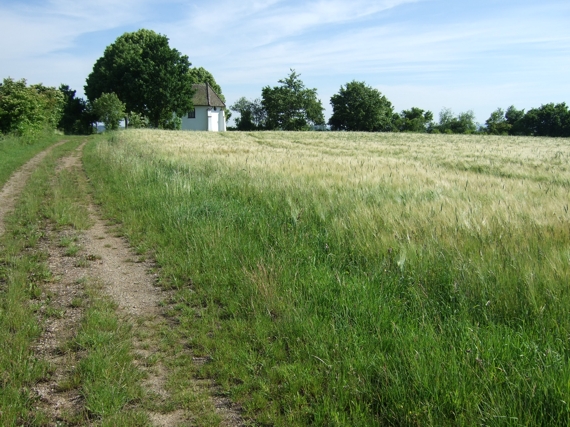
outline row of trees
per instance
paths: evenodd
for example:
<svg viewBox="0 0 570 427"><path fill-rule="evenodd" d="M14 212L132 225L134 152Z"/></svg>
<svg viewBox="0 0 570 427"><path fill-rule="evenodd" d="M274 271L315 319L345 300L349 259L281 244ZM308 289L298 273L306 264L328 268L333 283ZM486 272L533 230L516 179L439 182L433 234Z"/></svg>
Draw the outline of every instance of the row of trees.
<svg viewBox="0 0 570 427"><path fill-rule="evenodd" d="M241 130L293 130L326 129L326 124L323 114L324 109L315 89L306 88L296 70L291 70L289 77L279 80L280 86L262 88L262 99L248 100L244 96L229 108L241 114L236 120L236 129ZM403 111L399 114L395 114L391 102L377 90L372 88L361 82L353 81L341 87L339 93L332 96L330 101L334 111L327 124L331 130L379 132L393 131L426 132L433 124L433 113L417 108Z"/></svg>
<svg viewBox="0 0 570 427"><path fill-rule="evenodd" d="M170 47L167 37L145 29L130 33L125 33L105 49L103 56L96 61L84 87L87 100L76 97L76 91L64 84L58 89L37 85L27 86L25 80L16 81L7 78L0 87L0 132L20 135L33 133L45 129L60 129L67 134L87 134L93 132L95 122L104 122L106 129L117 129L121 120L131 127L149 127L172 129L180 128L180 118L193 108L192 100L194 93L192 85L196 83L207 83L217 92L221 99L225 101L222 91L211 73L201 67L192 67L187 56ZM229 110L225 112L228 119L231 114Z"/></svg>
<svg viewBox="0 0 570 427"><path fill-rule="evenodd" d="M330 102L333 112L327 124L331 130L345 131L392 132L418 132L466 134L481 133L501 135L558 136L570 136L570 111L565 103L557 104L547 104L529 111L517 110L513 105L505 111L497 108L483 126L476 123L474 113L469 111L455 115L450 109L444 108L440 113L438 122L434 121L433 113L416 107L396 113L390 101L379 91L359 81L352 81L341 87L338 93L332 96ZM275 87L263 87L261 99L249 100L243 96L229 108L241 114L236 120L236 130L301 130L326 128L321 101L317 97L317 90L306 88L295 70L291 70L289 76L279 81L280 85Z"/></svg>
<svg viewBox="0 0 570 427"><path fill-rule="evenodd" d="M24 80L5 79L0 88L0 132L21 134L37 132L44 128L60 128L66 133L91 133L94 122L103 121L107 129L116 129L123 118L125 125L171 129L180 128L180 118L193 108L194 83L207 83L224 99L221 88L210 73L203 68L192 68L187 56L169 47L168 38L150 30L142 29L132 33L125 33L105 49L103 56L96 61L84 87L87 100L76 98L74 90L64 85L58 89L37 85L28 86ZM376 89L358 81L347 82L330 100L334 114L325 122L322 105L315 88L307 88L294 69L288 76L278 81L279 85L262 87L261 99L250 100L241 98L229 108L241 114L235 121L238 130L295 130L324 129L352 131L387 132L476 133L547 136L570 136L570 112L565 103L544 105L526 112L512 106L505 111L497 108L483 126L476 124L472 110L456 115L445 107L440 113L438 122L434 122L433 113L416 107L396 113L390 101ZM230 111L226 110L226 117L230 118Z"/></svg>
<svg viewBox="0 0 570 427"><path fill-rule="evenodd" d="M570 108L564 103L555 104L549 103L537 108L533 108L527 111L517 109L513 106L509 107L506 111L500 108L493 112L487 121L485 129L487 133L499 135L525 135L540 136L563 137L570 137Z"/></svg>
<svg viewBox="0 0 570 427"><path fill-rule="evenodd" d="M89 134L94 132L94 124L99 121L103 121L108 129L118 129L119 122L125 115L125 106L114 93L109 94L104 93L92 103L76 97L76 91L62 84L58 89L37 84L28 86L25 78L17 81L7 77L0 85L0 133L26 137L33 139L45 131L52 132L57 129L67 134Z"/></svg>

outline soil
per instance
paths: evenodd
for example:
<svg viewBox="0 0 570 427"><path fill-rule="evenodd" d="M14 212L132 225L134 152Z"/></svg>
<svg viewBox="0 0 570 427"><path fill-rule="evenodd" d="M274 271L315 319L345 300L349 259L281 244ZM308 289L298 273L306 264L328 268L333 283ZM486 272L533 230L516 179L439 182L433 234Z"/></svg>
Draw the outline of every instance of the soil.
<svg viewBox="0 0 570 427"><path fill-rule="evenodd" d="M90 425L82 406L82 397L78 388L72 381L74 369L82 355L66 346L75 335L82 317L86 282L98 284L99 290L110 297L117 305L120 316L133 326L133 343L140 369L147 371L143 388L162 401L168 401L169 395L166 386L168 370L161 361L146 364L146 360L158 352L154 331L169 323L164 311L171 299L170 291L165 291L156 286L157 278L156 267L152 261L142 259L132 251L126 239L116 236L112 227L103 221L97 207L90 203L89 210L92 226L87 230L79 232L72 230L57 230L48 226L40 249L48 253L48 263L54 279L47 284L41 298L42 305L43 332L35 348L37 356L47 360L51 367L49 378L38 384L34 389L38 397L38 405L50 418L50 425L56 426L74 417L80 425ZM11 178L0 192L0 233L2 233L4 215L11 210L28 177L50 149L36 156L17 172ZM213 403L219 416L222 420L221 425L230 427L245 425L238 409L227 399L213 397ZM192 415L180 409L167 413L149 412L148 416L154 426L192 425ZM81 155L84 143L69 156L59 161L58 170L76 168L82 173ZM62 238L75 239L81 251L75 256L66 256L66 249L58 244ZM207 382L213 396L217 394L213 383Z"/></svg>

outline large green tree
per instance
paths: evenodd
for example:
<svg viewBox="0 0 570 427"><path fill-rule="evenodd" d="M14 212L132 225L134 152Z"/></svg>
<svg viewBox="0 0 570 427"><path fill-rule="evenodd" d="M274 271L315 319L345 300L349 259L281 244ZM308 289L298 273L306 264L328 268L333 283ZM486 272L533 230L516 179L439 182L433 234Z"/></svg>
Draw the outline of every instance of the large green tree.
<svg viewBox="0 0 570 427"><path fill-rule="evenodd" d="M393 107L389 100L377 90L367 85L363 82L356 81L352 81L341 87L338 94L333 95L330 102L333 109L333 113L329 120L329 124L332 130L361 131L389 131L393 130Z"/></svg>
<svg viewBox="0 0 570 427"><path fill-rule="evenodd" d="M570 110L565 103L553 104L555 103L543 104L538 108L533 108L528 111L521 120L521 124L522 130L525 135L558 137L570 137Z"/></svg>
<svg viewBox="0 0 570 427"><path fill-rule="evenodd" d="M322 103L317 97L317 90L306 88L299 75L292 68L289 76L283 79L279 80L280 86L271 87L267 86L262 89L262 104L266 114L266 128L269 130L308 130L317 125L325 125Z"/></svg>
<svg viewBox="0 0 570 427"><path fill-rule="evenodd" d="M123 34L112 44L107 47L102 57L97 60L86 82L85 94L92 103L104 93L115 93L126 106L126 110L138 113L148 118L151 125L155 127L172 127L174 112L180 117L193 108L192 101L193 92L192 85L192 78L189 72L191 64L187 56L170 47L166 36L158 34L150 30L142 29L135 32Z"/></svg>

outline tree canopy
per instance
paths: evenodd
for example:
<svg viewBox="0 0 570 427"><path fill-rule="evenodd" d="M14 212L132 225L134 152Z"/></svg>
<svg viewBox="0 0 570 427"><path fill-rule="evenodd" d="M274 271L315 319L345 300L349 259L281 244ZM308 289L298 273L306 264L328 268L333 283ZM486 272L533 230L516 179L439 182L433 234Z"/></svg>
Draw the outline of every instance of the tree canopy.
<svg viewBox="0 0 570 427"><path fill-rule="evenodd" d="M104 93L115 93L126 106L126 110L148 117L150 124L155 127L172 127L173 113L181 116L193 108L192 101L193 92L192 85L192 76L189 71L191 64L187 56L170 47L166 36L158 34L150 30L142 29L135 32L124 34L106 48L102 57L98 59L87 79L85 94L92 103Z"/></svg>
<svg viewBox="0 0 570 427"><path fill-rule="evenodd" d="M440 113L439 118L439 124L433 126L432 132L433 131L441 133L458 134L471 134L477 132L477 126L474 113L470 110L465 112L459 113L456 117L450 108L443 108Z"/></svg>
<svg viewBox="0 0 570 427"><path fill-rule="evenodd" d="M433 113L413 106L410 110L404 110L399 114L394 114L394 129L402 132L411 132L426 133L433 120Z"/></svg>
<svg viewBox="0 0 570 427"><path fill-rule="evenodd" d="M258 98L252 101L249 100L244 97L240 97L230 108L230 109L239 113L241 115L235 121L237 130L247 131L264 129L265 126L266 114L260 99Z"/></svg>
<svg viewBox="0 0 570 427"><path fill-rule="evenodd" d="M568 107L565 103L554 104L550 103L537 108L530 109L520 120L519 126L525 135L539 136L562 137L570 137L570 111Z"/></svg>
<svg viewBox="0 0 570 427"><path fill-rule="evenodd" d="M114 93L106 94L108 93L104 93L98 98L97 98L93 104L95 114L97 115L98 119L104 123L106 130L118 130L120 121L126 115L125 106Z"/></svg>
<svg viewBox="0 0 570 427"><path fill-rule="evenodd" d="M490 134L529 136L570 137L570 110L565 103L553 104L555 103L543 104L538 108L532 108L526 112L511 106L505 111L500 108L494 111L486 122L486 132Z"/></svg>
<svg viewBox="0 0 570 427"><path fill-rule="evenodd" d="M61 84L59 90L63 94L64 98L63 114L58 124L58 129L63 130L65 134L88 134L92 133L93 125L97 120L97 118L93 112L91 106L84 99L75 97L76 91L71 89L68 85Z"/></svg>
<svg viewBox="0 0 570 427"><path fill-rule="evenodd" d="M265 125L267 130L307 130L316 125L325 125L322 103L317 97L317 90L306 88L300 77L292 68L288 77L277 81L282 85L271 88L267 86L262 89L262 106L266 113L266 121Z"/></svg>
<svg viewBox="0 0 570 427"><path fill-rule="evenodd" d="M391 102L377 90L365 84L364 82L353 81L341 87L338 94L333 95L330 102L334 111L329 121L332 130L361 131L366 131L370 132L379 131L392 131L392 124L393 108Z"/></svg>
<svg viewBox="0 0 570 427"><path fill-rule="evenodd" d="M506 119L504 111L500 108L496 109L485 122L487 130L487 133L494 135L508 135L511 128L511 126Z"/></svg>
<svg viewBox="0 0 570 427"><path fill-rule="evenodd" d="M525 114L524 110L519 110L512 105L505 111L505 119L509 127L509 135L524 135L524 130L522 127L522 119Z"/></svg>

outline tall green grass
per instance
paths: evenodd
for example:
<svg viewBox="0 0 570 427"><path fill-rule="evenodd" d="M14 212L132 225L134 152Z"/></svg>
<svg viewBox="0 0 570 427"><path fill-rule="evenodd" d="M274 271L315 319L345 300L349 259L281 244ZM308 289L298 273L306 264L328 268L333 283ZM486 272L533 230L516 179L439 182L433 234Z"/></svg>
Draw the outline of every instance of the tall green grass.
<svg viewBox="0 0 570 427"><path fill-rule="evenodd" d="M197 356L210 356L201 373L216 378L253 420L266 425L566 425L570 422L570 296L569 289L570 255L568 141L543 139L336 133L284 133L220 134L135 131L118 134L86 150L86 167L97 196L109 216L119 220L133 243L154 253L161 266L163 285L178 288L178 320Z"/></svg>

